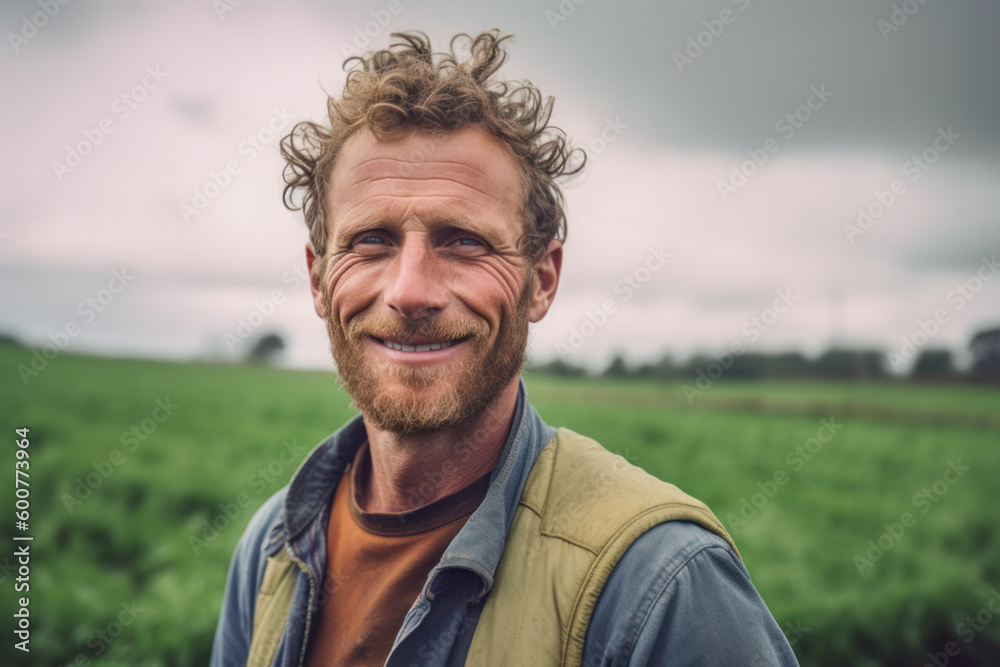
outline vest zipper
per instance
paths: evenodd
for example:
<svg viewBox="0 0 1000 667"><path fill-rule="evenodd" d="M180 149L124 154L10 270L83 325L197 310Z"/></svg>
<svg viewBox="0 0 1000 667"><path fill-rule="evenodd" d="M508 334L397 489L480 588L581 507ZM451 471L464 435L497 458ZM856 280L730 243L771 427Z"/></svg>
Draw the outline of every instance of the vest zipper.
<svg viewBox="0 0 1000 667"><path fill-rule="evenodd" d="M313 614L313 608L315 600L316 580L315 576L305 563L296 556L292 550L290 545L286 544L285 549L289 555L289 557L299 568L306 575L309 586L309 595L307 606L304 630L298 666L303 667L307 650L311 621Z"/></svg>

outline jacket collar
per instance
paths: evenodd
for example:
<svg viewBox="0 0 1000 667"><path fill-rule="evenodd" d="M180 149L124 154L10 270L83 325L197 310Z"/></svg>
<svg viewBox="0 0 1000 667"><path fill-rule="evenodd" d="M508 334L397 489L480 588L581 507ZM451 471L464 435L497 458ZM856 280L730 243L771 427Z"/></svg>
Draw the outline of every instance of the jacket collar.
<svg viewBox="0 0 1000 667"><path fill-rule="evenodd" d="M264 550L267 555L273 555L286 543L294 539L319 516L329 500L347 465L366 438L366 432L362 417L360 413L316 446L301 463L291 478L279 517L269 531L264 543Z"/></svg>
<svg viewBox="0 0 1000 667"><path fill-rule="evenodd" d="M520 384L513 422L501 456L491 476L491 484L483 501L449 545L438 564L430 573L425 593L432 591L438 574L448 568L458 568L470 571L481 579L482 585L470 600L477 603L493 586L495 572L501 558L509 528L517 509L521 494L536 458L556 431L545 423L528 400L526 389L522 380Z"/></svg>

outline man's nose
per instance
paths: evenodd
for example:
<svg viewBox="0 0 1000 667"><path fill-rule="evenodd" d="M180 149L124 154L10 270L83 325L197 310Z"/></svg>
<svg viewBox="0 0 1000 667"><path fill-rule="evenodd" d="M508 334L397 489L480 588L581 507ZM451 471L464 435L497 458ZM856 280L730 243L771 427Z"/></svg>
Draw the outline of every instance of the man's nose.
<svg viewBox="0 0 1000 667"><path fill-rule="evenodd" d="M426 239L412 237L405 240L391 267L388 283L383 295L386 305L408 319L428 318L440 311L447 305L448 299L443 279L443 268L432 249L427 246Z"/></svg>

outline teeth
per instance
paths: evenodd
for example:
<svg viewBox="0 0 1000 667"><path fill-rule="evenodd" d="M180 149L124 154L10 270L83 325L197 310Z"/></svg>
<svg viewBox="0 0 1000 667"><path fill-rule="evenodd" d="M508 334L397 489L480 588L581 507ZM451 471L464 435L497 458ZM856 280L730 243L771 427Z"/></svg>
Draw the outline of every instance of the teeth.
<svg viewBox="0 0 1000 667"><path fill-rule="evenodd" d="M392 349L404 352L420 352L437 350L450 347L455 344L455 341L450 341L421 345L406 345L383 339L382 343Z"/></svg>

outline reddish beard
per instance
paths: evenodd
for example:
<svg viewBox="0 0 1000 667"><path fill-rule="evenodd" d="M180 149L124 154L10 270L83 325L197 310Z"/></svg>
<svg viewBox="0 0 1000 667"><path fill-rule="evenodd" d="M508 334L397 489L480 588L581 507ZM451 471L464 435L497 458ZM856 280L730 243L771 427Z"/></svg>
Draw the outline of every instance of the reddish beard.
<svg viewBox="0 0 1000 667"><path fill-rule="evenodd" d="M394 314L376 315L365 311L354 317L345 327L336 316L332 301L328 298L326 322L332 351L342 383L356 406L372 424L384 430L403 435L441 431L467 423L485 411L519 373L525 360L529 321L528 313L532 286L530 280L523 289L514 312L503 308L494 344L489 343L489 326L484 319L474 316L459 319L437 315L429 319L410 320ZM430 339L439 341L464 339L472 349L471 359L418 366L397 362L385 356L375 359L365 350L371 337L385 340Z"/></svg>

